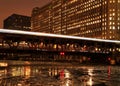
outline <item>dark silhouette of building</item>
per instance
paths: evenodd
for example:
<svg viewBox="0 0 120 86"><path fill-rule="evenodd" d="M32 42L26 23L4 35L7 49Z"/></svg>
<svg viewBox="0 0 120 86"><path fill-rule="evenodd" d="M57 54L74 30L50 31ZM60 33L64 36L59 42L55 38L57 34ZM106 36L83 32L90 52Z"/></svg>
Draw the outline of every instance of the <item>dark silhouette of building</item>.
<svg viewBox="0 0 120 86"><path fill-rule="evenodd" d="M10 29L21 30L25 30L30 31L31 29L31 17L17 14L12 14L12 15L5 19L3 25L4 23L3 28L6 29Z"/></svg>
<svg viewBox="0 0 120 86"><path fill-rule="evenodd" d="M89 37L105 39L113 39L120 40L120 0L52 0L50 3L41 8L37 8L37 10L34 8L32 12L32 20L31 18L32 24L32 31L45 32L49 32L51 31L53 33L60 34L73 35L85 37ZM49 31L48 29L49 27Z"/></svg>

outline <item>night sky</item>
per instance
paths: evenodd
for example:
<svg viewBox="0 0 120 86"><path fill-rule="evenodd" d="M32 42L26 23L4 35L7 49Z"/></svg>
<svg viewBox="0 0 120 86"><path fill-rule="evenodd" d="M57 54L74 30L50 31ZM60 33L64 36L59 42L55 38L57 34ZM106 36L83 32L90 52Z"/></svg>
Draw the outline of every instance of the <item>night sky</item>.
<svg viewBox="0 0 120 86"><path fill-rule="evenodd" d="M41 7L50 2L52 0L0 0L0 28L3 28L3 20L7 18L9 16L14 13L24 15L31 16L31 14L32 8L37 7Z"/></svg>

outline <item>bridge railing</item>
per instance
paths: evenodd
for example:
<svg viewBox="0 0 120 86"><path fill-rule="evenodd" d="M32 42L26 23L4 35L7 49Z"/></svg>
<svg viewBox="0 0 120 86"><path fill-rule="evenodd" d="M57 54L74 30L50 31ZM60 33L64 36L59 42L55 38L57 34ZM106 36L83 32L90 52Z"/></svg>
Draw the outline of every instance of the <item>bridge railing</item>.
<svg viewBox="0 0 120 86"><path fill-rule="evenodd" d="M67 44L69 43L65 44L60 44L62 45L58 44L47 44L42 42L40 43L34 44L36 43L32 43L28 42L30 43L23 41L25 42L22 42L18 44L14 45L16 44L14 43L9 44L6 42L5 41L3 45L1 42L0 47L1 48L7 49L11 49L15 48L13 49L26 50L37 50L41 51L39 50L44 51L58 51L73 52L83 52L98 53L103 53L116 52L120 52L120 48L118 47L119 48L114 47L116 48L104 47L100 46L102 47L98 47L94 45L93 46L83 45L82 46L77 44L72 43L74 44Z"/></svg>

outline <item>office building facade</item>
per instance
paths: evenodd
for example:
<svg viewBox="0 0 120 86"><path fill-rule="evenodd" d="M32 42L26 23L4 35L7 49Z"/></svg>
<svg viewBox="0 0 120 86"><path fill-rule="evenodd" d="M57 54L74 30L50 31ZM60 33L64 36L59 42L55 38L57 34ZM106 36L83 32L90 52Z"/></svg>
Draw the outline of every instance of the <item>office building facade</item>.
<svg viewBox="0 0 120 86"><path fill-rule="evenodd" d="M31 23L32 31L40 32L53 33L52 30L51 24L52 26L51 22L52 23L51 17L52 19L51 14L51 3L47 4L47 5L42 7L42 8L37 7L33 8L32 12Z"/></svg>
<svg viewBox="0 0 120 86"><path fill-rule="evenodd" d="M13 14L11 15L7 18L4 20L3 25L4 23L3 28L6 29L10 29L17 30L21 30L30 31L31 29L31 17L17 14Z"/></svg>
<svg viewBox="0 0 120 86"><path fill-rule="evenodd" d="M52 0L50 3L43 7L38 9L38 10L33 9L32 14L32 25L33 31L44 32L59 34L72 35L74 35L84 37L88 37L106 39L113 39L120 40L120 0ZM41 16L45 16L45 11L47 15L47 16L42 19L43 18L38 18ZM47 23L43 25L41 22L43 23L43 21L45 18ZM37 23L40 27L36 27L35 29L35 23ZM36 14L34 13L35 11L40 13ZM46 27L46 29L42 28L43 27ZM43 8L47 8L48 9L43 9ZM44 12L39 12L42 11ZM36 19L34 18L37 17ZM49 31L48 29L49 27Z"/></svg>

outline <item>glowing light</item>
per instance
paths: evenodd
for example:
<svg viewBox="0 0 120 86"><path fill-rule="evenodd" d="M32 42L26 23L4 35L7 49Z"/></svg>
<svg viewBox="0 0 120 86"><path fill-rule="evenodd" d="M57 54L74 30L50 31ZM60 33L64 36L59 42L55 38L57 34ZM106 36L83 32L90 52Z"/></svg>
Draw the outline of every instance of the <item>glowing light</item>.
<svg viewBox="0 0 120 86"><path fill-rule="evenodd" d="M22 86L22 84L18 83L17 86Z"/></svg>
<svg viewBox="0 0 120 86"><path fill-rule="evenodd" d="M65 73L65 78L70 78L70 73L68 72Z"/></svg>
<svg viewBox="0 0 120 86"><path fill-rule="evenodd" d="M112 58L108 58L109 62L111 59Z"/></svg>
<svg viewBox="0 0 120 86"><path fill-rule="evenodd" d="M8 65L8 63L0 62L0 67L7 67Z"/></svg>
<svg viewBox="0 0 120 86"><path fill-rule="evenodd" d="M98 48L95 48L96 51L98 51Z"/></svg>
<svg viewBox="0 0 120 86"><path fill-rule="evenodd" d="M93 84L92 77L90 77L88 82L86 83L90 86L94 85Z"/></svg>
<svg viewBox="0 0 120 86"><path fill-rule="evenodd" d="M31 72L31 70L30 66L26 66L25 69L25 75L29 77Z"/></svg>
<svg viewBox="0 0 120 86"><path fill-rule="evenodd" d="M53 47L55 50L57 47L56 43Z"/></svg>
<svg viewBox="0 0 120 86"><path fill-rule="evenodd" d="M65 55L65 53L64 52L60 52L60 55Z"/></svg>
<svg viewBox="0 0 120 86"><path fill-rule="evenodd" d="M100 39L92 38L82 37L74 36L62 35L52 34L46 33L34 32L26 31L12 30L4 29L0 29L0 34L10 34L23 35L37 36L42 37L47 37L51 38L49 37L54 38L59 38L68 39L81 40L94 41L99 42L103 42L116 43L120 43L120 41L114 40L108 40Z"/></svg>
<svg viewBox="0 0 120 86"><path fill-rule="evenodd" d="M93 74L93 69L88 69L88 75L92 76Z"/></svg>
<svg viewBox="0 0 120 86"><path fill-rule="evenodd" d="M71 84L72 84L70 80L67 80L65 84L65 86L71 86Z"/></svg>

